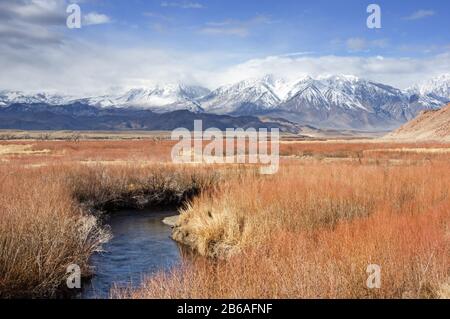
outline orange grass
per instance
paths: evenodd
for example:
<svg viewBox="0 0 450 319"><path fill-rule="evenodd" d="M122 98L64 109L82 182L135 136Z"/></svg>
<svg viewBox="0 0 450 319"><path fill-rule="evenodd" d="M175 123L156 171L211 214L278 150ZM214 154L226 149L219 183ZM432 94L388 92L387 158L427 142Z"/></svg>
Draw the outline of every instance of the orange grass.
<svg viewBox="0 0 450 319"><path fill-rule="evenodd" d="M193 200L192 204L183 212L173 236L200 254L220 258L213 264L200 259L168 274L160 274L147 280L140 289L113 291L113 297L150 298L243 298L436 298L448 279L449 265L450 163L431 163L413 166L383 166L340 163L326 164L319 162L302 165L293 160L285 164L277 175L265 177L247 176L227 182L213 192L208 192ZM382 285L380 289L367 289L366 267L373 263L382 267Z"/></svg>
<svg viewBox="0 0 450 319"><path fill-rule="evenodd" d="M250 248L225 260L213 262L198 258L169 273L160 273L147 279L139 289L116 290L111 293L113 298L438 298L442 286L449 276L448 261L448 231L445 227L449 217L449 208L447 204L429 213L417 216L387 213L375 213L368 218L340 224L333 230L318 230L312 233L281 231L268 237L265 245L257 248ZM381 268L381 289L368 289L365 284L368 277L366 272L367 266L372 263L379 264Z"/></svg>
<svg viewBox="0 0 450 319"><path fill-rule="evenodd" d="M239 166L178 166L168 163L173 141L130 140L106 141L0 141L0 148L15 145L32 145L27 151L0 155L0 297L34 296L41 297L56 297L65 280L67 264L78 263L86 276L90 274L88 259L110 235L89 212L93 209L108 209L126 206L141 207L159 204L180 203L205 190L185 206L173 237L205 257L187 258L183 266L148 278L139 289L113 290L112 297L151 298L235 297L276 298L399 298L448 296L449 260L450 165L449 154L432 150L448 148L448 144L432 143L384 143L371 141L301 142L280 144L282 157L280 170L276 175L260 176L255 170L243 169ZM371 290L366 287L366 268L371 262L382 266L382 288Z"/></svg>
<svg viewBox="0 0 450 319"><path fill-rule="evenodd" d="M244 175L239 179L226 182L213 192L208 192L193 200L187 209L181 212L180 225L175 231L175 238L189 243L192 247L203 255L221 255L217 250L239 249L249 244L264 243L267 236L280 230L287 230L295 232L312 230L322 226L332 227L341 221L368 216L377 209L389 205L387 209L393 212L423 212L436 203L448 200L450 179L447 173L450 167L449 163L436 165L432 164L405 167L393 166L360 165L356 163L331 163L311 162L306 165L300 165L294 161L285 162L277 174L266 176Z"/></svg>
<svg viewBox="0 0 450 319"><path fill-rule="evenodd" d="M63 282L68 264L78 264L81 268L83 274L90 273L87 262L91 253L99 248L100 244L108 239L108 233L101 229L95 218L87 215L76 205L59 172L53 171L28 171L1 167L0 173L0 297L12 297L29 296L50 297L54 295Z"/></svg>
<svg viewBox="0 0 450 319"><path fill-rule="evenodd" d="M67 266L74 263L80 266L82 275L86 277L92 274L88 262L89 258L110 236L94 215L88 213L93 209L111 209L130 206L141 207L163 204L178 204L215 182L215 174L207 169L199 170L156 165L141 167L124 166L108 167L100 165L86 167L80 164L55 165L51 164L45 167L33 168L25 168L19 164L0 165L0 298L17 297L54 297L60 295L64 288Z"/></svg>
<svg viewBox="0 0 450 319"><path fill-rule="evenodd" d="M430 142L408 143L371 141L355 140L349 141L291 141L281 142L280 147L280 155L287 156L291 156L323 158L346 158L369 159L407 159L411 160L432 159L441 159L445 160L449 158L449 153L432 152L433 149L445 149L450 152L450 144L446 143ZM429 151L427 152L420 152L422 150Z"/></svg>

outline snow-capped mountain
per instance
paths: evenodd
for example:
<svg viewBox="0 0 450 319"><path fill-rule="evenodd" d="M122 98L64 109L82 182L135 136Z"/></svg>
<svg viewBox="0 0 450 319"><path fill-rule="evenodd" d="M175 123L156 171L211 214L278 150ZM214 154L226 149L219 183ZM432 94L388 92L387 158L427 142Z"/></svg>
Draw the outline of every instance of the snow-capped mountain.
<svg viewBox="0 0 450 319"><path fill-rule="evenodd" d="M236 84L220 87L198 101L206 111L225 113L234 113L247 112L248 108L241 110L243 106L254 105L254 110L267 111L279 109L287 109L294 111L311 108L316 109L329 109L338 108L351 110L358 109L369 111L387 104L399 103L408 104L408 97L401 91L389 86L364 80L351 76L340 75L323 77L315 79L307 76L295 81L289 81L271 76L266 76L262 78L242 81Z"/></svg>
<svg viewBox="0 0 450 319"><path fill-rule="evenodd" d="M199 102L205 111L220 114L235 114L233 113L246 114L258 111L270 110L277 107L282 101L277 92L283 84L281 80L277 80L271 76L266 76L261 78L246 80L230 85L220 87L209 94L200 99Z"/></svg>
<svg viewBox="0 0 450 319"><path fill-rule="evenodd" d="M91 105L102 108L115 107L133 107L163 112L185 109L197 112L202 111L197 99L209 93L208 89L197 86L189 86L178 84L171 84L167 85L160 85L150 88L144 88L132 89L122 95L94 97L78 100Z"/></svg>
<svg viewBox="0 0 450 319"><path fill-rule="evenodd" d="M361 109L369 112L373 112L380 108L383 109L383 106L399 103L407 104L407 99L401 90L382 84L362 79L354 76L340 75L331 76L318 78L324 87L324 90L329 90L337 96L335 100L328 99L328 102L338 107L350 109Z"/></svg>
<svg viewBox="0 0 450 319"><path fill-rule="evenodd" d="M355 77L349 76L332 76L315 79L308 76L302 78L294 81L289 81L281 78L277 78L272 75L257 79L245 80L232 85L223 86L213 91L199 101L205 111L220 113L228 113L243 114L247 113L271 111L279 109L288 109L294 112L307 108L320 109L331 109L335 107L346 109L366 109L363 103L357 98L362 81Z"/></svg>
<svg viewBox="0 0 450 319"><path fill-rule="evenodd" d="M333 75L314 78L307 76L294 81L289 81L271 76L266 76L262 78L243 81L236 84L222 87L217 89L199 101L205 111L222 114L235 114L239 115L254 114L267 114L278 116L304 124L334 128L392 128L411 119L421 110L438 108L450 99L438 95L445 91L445 85L439 83L447 78L441 77L433 82L434 94L430 95L412 94L408 91L403 91L388 85L374 82L347 75Z"/></svg>
<svg viewBox="0 0 450 319"><path fill-rule="evenodd" d="M407 89L406 92L409 96L409 108L413 114L417 114L423 110L432 110L438 108L447 103L450 102L450 74L443 74L427 81L417 84L412 87Z"/></svg>
<svg viewBox="0 0 450 319"><path fill-rule="evenodd" d="M294 81L290 81L269 75L262 78L242 81L236 84L220 87L198 101L204 110L211 113L244 115L253 114L268 114L311 125L323 125L336 128L352 127L357 128L382 126L391 127L412 118L413 114L408 109L409 97L401 91L390 86L361 79L353 76L339 75L320 77L316 79L306 76Z"/></svg>
<svg viewBox="0 0 450 319"><path fill-rule="evenodd" d="M437 99L444 98L450 101L450 74L443 74L433 78L429 80L414 86L408 90L410 93L417 94L423 96L431 96Z"/></svg>
<svg viewBox="0 0 450 319"><path fill-rule="evenodd" d="M326 97L324 96L323 85L319 82L310 77L306 77L297 82L293 84L287 95L285 100L281 106L282 110L283 109L289 110L293 112L297 112L303 109L329 109L330 107Z"/></svg>
<svg viewBox="0 0 450 319"><path fill-rule="evenodd" d="M288 80L271 75L242 81L237 83L220 87L212 91L202 87L176 84L160 85L149 88L132 89L125 93L78 99L44 93L28 95L18 91L0 91L0 106L5 107L14 103L22 103L26 104L43 103L50 105L70 105L79 104L91 106L100 109L144 109L159 113L181 110L206 113L239 115L267 115L286 119L294 122L326 128L349 129L389 129L400 125L416 116L422 110L436 109L450 101L450 74L445 74L426 82L403 91L391 86L346 75L332 75L315 78L303 76L293 80Z"/></svg>
<svg viewBox="0 0 450 319"><path fill-rule="evenodd" d="M14 103L24 103L29 104L40 103L44 103L52 105L65 104L70 100L70 98L59 95L52 94L45 92L34 94L27 94L23 92L19 91L8 91L4 90L0 92L0 106L7 106Z"/></svg>
<svg viewBox="0 0 450 319"><path fill-rule="evenodd" d="M360 79L353 76L339 75L321 77L314 79L310 77L303 78L293 84L288 94L286 99L279 107L278 115L305 124L334 128L361 128L377 126L384 127L394 125L394 120L384 114L382 107L386 107L387 102L398 101L398 97L401 93L392 88Z"/></svg>

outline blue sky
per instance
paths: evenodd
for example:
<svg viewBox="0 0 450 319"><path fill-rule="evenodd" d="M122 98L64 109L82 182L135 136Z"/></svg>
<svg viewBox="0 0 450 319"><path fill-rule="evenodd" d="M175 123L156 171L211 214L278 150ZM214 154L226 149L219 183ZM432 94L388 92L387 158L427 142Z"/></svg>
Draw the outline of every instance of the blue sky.
<svg viewBox="0 0 450 319"><path fill-rule="evenodd" d="M244 58L300 52L312 52L317 55L333 54L342 55L358 55L419 56L446 51L450 43L448 21L450 21L450 1L372 1L350 0L341 1L319 0L308 1L290 0L273 1L275 0L244 1L229 0L177 1L115 0L80 3L81 9L104 13L110 17L113 22L94 28L84 28L78 33L105 42L105 33L110 33L106 40L117 45L148 45L188 51L226 51L240 55ZM382 11L382 29L368 29L366 25L367 14L366 9L369 3L378 3Z"/></svg>
<svg viewBox="0 0 450 319"><path fill-rule="evenodd" d="M307 74L314 76L326 73L347 73L387 83L399 87L406 87L426 78L442 73L450 72L450 39L448 24L450 20L450 1L430 1L406 0L387 1L341 0L278 0L149 0L1 0L0 7L0 67L3 71L0 77L0 89L51 90L75 93L109 91L164 82L186 82L213 87L266 73L278 73L283 76L295 77ZM83 25L81 29L68 29L65 24L67 16L65 9L73 1L81 7ZM381 7L381 29L370 29L366 27L367 5L375 3Z"/></svg>

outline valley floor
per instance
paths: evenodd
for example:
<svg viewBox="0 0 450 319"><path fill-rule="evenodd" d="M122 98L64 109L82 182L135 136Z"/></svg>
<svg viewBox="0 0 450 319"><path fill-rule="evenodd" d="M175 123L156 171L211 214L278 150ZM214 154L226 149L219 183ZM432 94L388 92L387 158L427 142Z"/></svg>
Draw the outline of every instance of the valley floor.
<svg viewBox="0 0 450 319"><path fill-rule="evenodd" d="M401 143L372 140L346 140L312 141L285 140L280 143L281 167L275 175L259 175L255 167L248 165L178 165L170 163L170 152L174 142L161 138L133 139L87 139L69 138L60 140L30 139L6 139L0 142L0 298L28 296L41 297L54 297L60 294L65 282L67 265L79 264L85 277L90 275L89 258L110 236L98 218L98 212L123 207L147 207L157 205L179 205L181 214L173 230L173 238L193 250L196 254L174 270L148 276L140 288L112 290L111 297L120 298L450 298L449 244L450 240L450 143ZM381 288L367 288L368 266L374 264L381 267Z"/></svg>

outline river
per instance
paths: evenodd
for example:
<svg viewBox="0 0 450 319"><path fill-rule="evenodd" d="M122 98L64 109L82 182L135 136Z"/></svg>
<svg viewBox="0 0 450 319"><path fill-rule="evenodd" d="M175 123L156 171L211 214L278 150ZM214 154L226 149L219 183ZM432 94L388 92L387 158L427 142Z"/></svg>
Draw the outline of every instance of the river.
<svg viewBox="0 0 450 319"><path fill-rule="evenodd" d="M154 273L159 270L167 270L181 261L181 255L178 245L170 238L171 228L162 223L162 218L177 214L174 210L164 211L146 210L142 211L132 210L115 212L106 217L105 223L110 226L113 237L109 242L103 245L104 252L94 254L91 258L91 264L94 268L94 275L90 281L85 284L79 297L84 299L99 298L108 298L112 286L138 286L144 276Z"/></svg>

